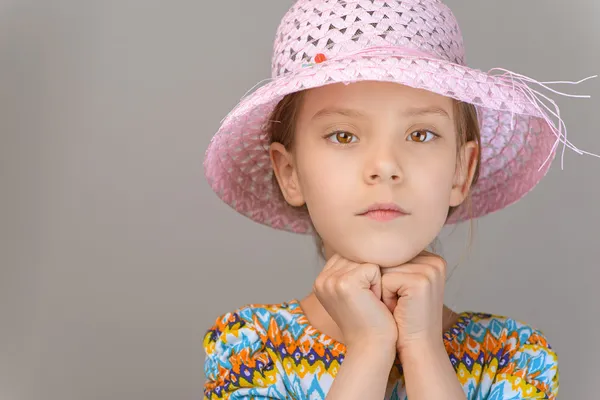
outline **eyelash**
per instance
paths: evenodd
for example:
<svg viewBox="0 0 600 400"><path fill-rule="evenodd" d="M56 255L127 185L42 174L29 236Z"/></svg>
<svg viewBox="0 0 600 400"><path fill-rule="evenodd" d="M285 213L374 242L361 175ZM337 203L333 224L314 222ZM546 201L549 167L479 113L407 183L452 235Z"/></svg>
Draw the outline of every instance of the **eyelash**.
<svg viewBox="0 0 600 400"><path fill-rule="evenodd" d="M439 135L432 131L424 129L422 129L411 132L406 140L419 143L425 143L436 139L440 137ZM353 137L354 138L358 139L354 134L344 131L340 130L329 133L325 137L325 138L331 141L335 144L340 145L344 145L351 144L354 142L348 143L344 143L334 142L331 138L340 133L346 134ZM420 142L418 141L412 140L408 140L408 138L410 138L412 134L417 133L421 133L423 132L428 133L432 135L432 138L428 140Z"/></svg>
<svg viewBox="0 0 600 400"><path fill-rule="evenodd" d="M421 129L413 132L408 136L410 138L412 134L422 132L428 133L432 135L432 139L422 142L414 141L418 143L423 143L428 142L435 139L439 138L439 135L432 131L425 129ZM411 141L413 141L412 139Z"/></svg>
<svg viewBox="0 0 600 400"><path fill-rule="evenodd" d="M351 144L353 143L344 143L334 142L331 138L336 136L336 135L341 133L346 134L354 138L358 139L355 135L345 131L341 130L338 130L326 135L325 138L331 141L335 144L340 145L344 145Z"/></svg>

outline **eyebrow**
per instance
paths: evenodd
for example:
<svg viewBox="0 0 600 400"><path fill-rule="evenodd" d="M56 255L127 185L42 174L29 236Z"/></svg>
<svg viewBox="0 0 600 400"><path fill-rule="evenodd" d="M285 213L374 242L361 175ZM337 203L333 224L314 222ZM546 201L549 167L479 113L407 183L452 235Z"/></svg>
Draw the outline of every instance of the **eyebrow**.
<svg viewBox="0 0 600 400"><path fill-rule="evenodd" d="M352 109L336 108L324 108L317 112L312 118L313 120L327 117L335 115L339 115L348 117L361 118L366 118L366 115L357 110Z"/></svg>
<svg viewBox="0 0 600 400"><path fill-rule="evenodd" d="M362 119L367 118L366 114L354 109L342 108L324 108L317 112L312 118L313 120L335 115L339 115L354 118L360 118ZM450 119L450 115L443 108L432 106L434 107L412 107L400 114L404 117L411 117L427 115L435 115L444 117Z"/></svg>
<svg viewBox="0 0 600 400"><path fill-rule="evenodd" d="M433 106L434 107L411 108L407 110L403 113L402 112L403 116L410 117L426 115L436 115L444 117L450 119L450 116L448 112L442 108Z"/></svg>

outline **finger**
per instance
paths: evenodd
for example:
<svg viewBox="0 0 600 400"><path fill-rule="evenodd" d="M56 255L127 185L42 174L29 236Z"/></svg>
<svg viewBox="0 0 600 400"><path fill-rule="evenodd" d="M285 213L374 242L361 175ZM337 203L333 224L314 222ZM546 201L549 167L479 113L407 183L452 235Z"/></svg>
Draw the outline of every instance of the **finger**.
<svg viewBox="0 0 600 400"><path fill-rule="evenodd" d="M443 276L440 270L432 265L419 263L408 263L396 267L382 268L382 276L400 273L414 273L421 274L427 276L432 282Z"/></svg>
<svg viewBox="0 0 600 400"><path fill-rule="evenodd" d="M339 271L344 269L348 267L349 262L338 254L334 254L326 263L323 269L319 275L317 279L324 281L330 277L334 275Z"/></svg>
<svg viewBox="0 0 600 400"><path fill-rule="evenodd" d="M416 272L408 272L404 271L382 276L382 301L387 305L392 305L394 301L397 301L398 297L410 297L416 293L421 293L426 290L429 291L433 286L429 278L424 274Z"/></svg>
<svg viewBox="0 0 600 400"><path fill-rule="evenodd" d="M398 299L400 295L399 292L401 292L402 285L406 285L406 275L411 273L405 271L401 272L397 272L393 274L382 274L382 301L392 313L396 307Z"/></svg>
<svg viewBox="0 0 600 400"><path fill-rule="evenodd" d="M356 279L362 288L370 288L374 286L381 286L381 274L380 267L374 264L367 263L363 264L352 263L351 268L348 272L349 275Z"/></svg>
<svg viewBox="0 0 600 400"><path fill-rule="evenodd" d="M433 253L428 252L424 251L419 255L409 262L412 263L418 263L416 264L422 263L431 265L436 267L440 269L445 269L447 264L445 259L442 257Z"/></svg>
<svg viewBox="0 0 600 400"><path fill-rule="evenodd" d="M339 254L334 254L333 256L328 259L322 271L323 272L334 269L339 266L339 262L340 260L341 262L342 258Z"/></svg>
<svg viewBox="0 0 600 400"><path fill-rule="evenodd" d="M395 309L397 304L398 296L396 288L390 288L389 285L384 285L382 280L381 300L385 305L392 313Z"/></svg>
<svg viewBox="0 0 600 400"><path fill-rule="evenodd" d="M435 256L437 257L438 255L434 253L427 250L423 250L416 256Z"/></svg>
<svg viewBox="0 0 600 400"><path fill-rule="evenodd" d="M432 256L424 257L415 259L415 263L426 265L432 268L436 272L436 276L440 276L441 278L445 280L447 273L447 264L445 259L438 256L434 255Z"/></svg>
<svg viewBox="0 0 600 400"><path fill-rule="evenodd" d="M382 275L400 271L413 272L420 272L427 274L432 279L437 279L438 276L445 278L447 271L446 263L444 259L436 256L430 257L420 256L405 264L393 267L382 268Z"/></svg>
<svg viewBox="0 0 600 400"><path fill-rule="evenodd" d="M336 281L332 277L341 269L347 266L347 261L340 256L335 254L327 261L323 269L319 274L315 280L313 286L313 291L316 293L320 292L324 290L329 290L333 289L332 284Z"/></svg>
<svg viewBox="0 0 600 400"><path fill-rule="evenodd" d="M418 273L402 271L404 272L397 272L393 274L382 275L382 301L391 312L393 312L397 306L398 298L406 295L414 281L413 276Z"/></svg>
<svg viewBox="0 0 600 400"><path fill-rule="evenodd" d="M381 274L379 266L372 264L365 264L349 263L346 270L338 272L335 280L340 283L344 287L351 286L371 290L378 299L381 299Z"/></svg>
<svg viewBox="0 0 600 400"><path fill-rule="evenodd" d="M379 266L374 266L376 267L374 276L370 277L369 281L371 285L370 289L374 294L378 300L382 300L382 289L381 274L381 270Z"/></svg>

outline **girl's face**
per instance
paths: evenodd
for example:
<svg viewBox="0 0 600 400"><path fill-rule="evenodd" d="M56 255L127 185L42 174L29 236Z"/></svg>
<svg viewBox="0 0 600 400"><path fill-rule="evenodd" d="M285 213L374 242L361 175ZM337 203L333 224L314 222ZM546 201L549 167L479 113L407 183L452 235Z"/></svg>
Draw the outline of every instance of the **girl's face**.
<svg viewBox="0 0 600 400"><path fill-rule="evenodd" d="M335 253L356 262L375 263L385 268L408 262L429 245L439 233L445 223L450 206L458 206L467 195L475 167L477 145L470 141L458 151L452 99L426 91L393 83L361 82L348 85L334 84L307 91L299 110L293 149L289 152L279 143L272 143L271 155L276 175L286 200L294 206L306 205L314 225L323 241L327 258ZM403 211L364 213L371 207L379 204L392 204ZM457 161L463 156L463 164Z"/></svg>

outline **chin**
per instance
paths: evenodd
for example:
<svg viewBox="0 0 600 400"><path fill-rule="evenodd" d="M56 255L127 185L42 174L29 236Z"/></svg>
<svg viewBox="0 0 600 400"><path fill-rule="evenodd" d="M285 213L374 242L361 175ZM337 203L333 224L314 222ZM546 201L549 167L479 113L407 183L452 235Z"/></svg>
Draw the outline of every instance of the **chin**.
<svg viewBox="0 0 600 400"><path fill-rule="evenodd" d="M355 262L362 263L368 263L375 264L383 268L395 267L407 263L416 257L419 253L425 249L427 245L422 246L410 243L403 245L398 245L396 240L393 244L388 244L382 243L376 244L372 243L366 246L364 242L360 245L345 249L340 249L340 254L344 257Z"/></svg>
<svg viewBox="0 0 600 400"><path fill-rule="evenodd" d="M324 230L322 237L325 244L327 255L338 254L344 258L357 263L365 263L376 264L383 268L395 267L410 262L431 244L441 230L445 219L440 217L439 221L432 218L424 220L416 220L404 226L382 227L373 228L372 224L365 226L347 226L343 230L334 224L327 226L339 228L330 231Z"/></svg>
<svg viewBox="0 0 600 400"><path fill-rule="evenodd" d="M405 264L413 259L419 252L415 254L408 255L404 254L369 254L360 258L362 258L361 262L366 263L376 264L382 268L387 268L394 267Z"/></svg>

